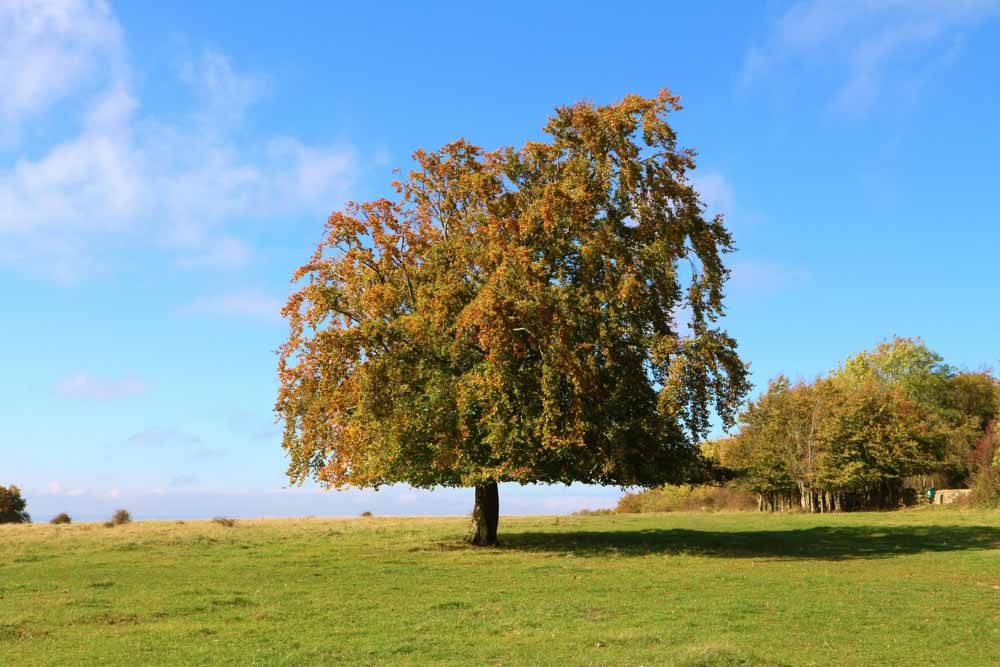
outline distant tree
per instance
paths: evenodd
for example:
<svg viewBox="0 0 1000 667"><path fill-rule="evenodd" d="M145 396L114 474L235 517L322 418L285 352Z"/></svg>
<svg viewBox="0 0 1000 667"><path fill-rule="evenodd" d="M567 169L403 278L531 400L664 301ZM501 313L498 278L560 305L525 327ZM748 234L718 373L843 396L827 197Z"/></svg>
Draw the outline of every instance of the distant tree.
<svg viewBox="0 0 1000 667"><path fill-rule="evenodd" d="M72 523L71 517L67 513L63 512L53 517L50 521L51 524L56 525L68 524Z"/></svg>
<svg viewBox="0 0 1000 667"><path fill-rule="evenodd" d="M874 383L887 388L898 389L910 400L932 406L940 407L948 404L951 393L951 381L957 372L945 363L940 355L927 347L921 339L894 336L891 340L880 343L874 349L864 351L847 359L842 366L831 374L832 379L851 388L859 388L867 383Z"/></svg>
<svg viewBox="0 0 1000 667"><path fill-rule="evenodd" d="M126 509L120 509L115 511L110 520L103 524L107 527L111 527L123 525L131 522L132 518L130 512Z"/></svg>
<svg viewBox="0 0 1000 667"><path fill-rule="evenodd" d="M311 260L294 275L307 283L291 297L284 310L291 333L280 351L277 411L286 423L283 444L290 457L288 475L294 483L312 476L327 486L374 487L394 483L475 487L473 544L496 544L499 482L574 482L646 486L685 480L700 467L695 443L707 432L713 408L728 425L749 386L734 340L715 324L723 309L723 289L728 273L721 258L733 248L722 217L709 218L686 173L694 167L694 152L678 148L666 114L681 107L666 90L653 100L633 95L607 107L581 103L559 109L545 128L551 140L488 152L461 140L432 153L416 152L417 169L395 187L399 196L350 206L330 216L325 237ZM686 333L676 315L691 313Z"/></svg>
<svg viewBox="0 0 1000 667"><path fill-rule="evenodd" d="M961 372L944 362L940 355L927 347L921 339L894 337L870 350L851 357L830 377L854 389L869 381L901 393L907 399L916 404L925 416L928 427L935 429L938 437L943 439L944 447L934 471L952 484L961 484L973 471L972 450L983 435L988 425L998 414L998 389L996 381L989 372Z"/></svg>
<svg viewBox="0 0 1000 667"><path fill-rule="evenodd" d="M898 503L908 477L924 478L932 473L960 484L977 468L976 447L987 447L984 435L997 414L997 383L989 373L958 373L918 339L897 338L852 357L827 377L793 385L780 376L741 413L739 433L716 446L720 463L738 477L739 485L758 494L762 509L784 509L799 502L806 511L886 507Z"/></svg>
<svg viewBox="0 0 1000 667"><path fill-rule="evenodd" d="M26 509L27 504L18 487L14 485L7 486L9 487L0 486L0 523L31 523L31 518Z"/></svg>

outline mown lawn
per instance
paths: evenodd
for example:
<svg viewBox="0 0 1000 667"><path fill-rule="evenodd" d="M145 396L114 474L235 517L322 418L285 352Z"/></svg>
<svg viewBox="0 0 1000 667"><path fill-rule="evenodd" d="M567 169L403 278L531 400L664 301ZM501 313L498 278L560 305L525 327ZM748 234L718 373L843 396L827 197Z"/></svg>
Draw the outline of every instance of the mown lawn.
<svg viewBox="0 0 1000 667"><path fill-rule="evenodd" d="M648 665L1000 665L1000 512L927 509L892 513L831 515L685 514L615 516L502 518L500 549L476 549L462 545L466 519L243 520L230 529L210 522L139 522L111 529L96 524L0 526L0 665L87 664L123 665L176 664L345 665L349 664Z"/></svg>

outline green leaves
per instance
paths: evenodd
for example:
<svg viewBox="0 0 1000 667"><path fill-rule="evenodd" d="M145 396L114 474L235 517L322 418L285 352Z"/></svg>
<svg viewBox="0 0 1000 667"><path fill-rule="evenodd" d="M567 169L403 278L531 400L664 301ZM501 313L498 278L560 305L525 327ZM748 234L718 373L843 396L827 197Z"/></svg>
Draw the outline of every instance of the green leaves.
<svg viewBox="0 0 1000 667"><path fill-rule="evenodd" d="M694 445L707 431L712 408L729 424L749 385L733 339L713 324L723 311L722 288L728 275L721 258L733 248L721 218L707 220L684 172L694 166L692 152L678 149L665 115L679 106L666 90L653 100L633 95L607 107L584 103L558 109L545 128L552 140L489 152L461 140L414 156L421 166L396 185L400 198L352 205L330 217L325 240L295 278L305 283L284 309L290 323L289 341L280 349L278 412L285 421L290 478L298 482L311 475L330 485L374 486L403 481L420 486L467 485L491 481L653 484L683 479L699 461ZM693 312L691 332L676 329L673 313L682 308ZM693 274L677 270L681 262L697 268Z"/></svg>
<svg viewBox="0 0 1000 667"><path fill-rule="evenodd" d="M792 385L784 376L774 379L767 390L742 413L739 435L717 447L723 464L739 473L742 486L759 493L828 494L867 494L877 489L900 488L905 477L938 472L960 483L971 471L972 452L997 414L998 383L987 373L958 373L919 340L897 338L851 357L828 377Z"/></svg>

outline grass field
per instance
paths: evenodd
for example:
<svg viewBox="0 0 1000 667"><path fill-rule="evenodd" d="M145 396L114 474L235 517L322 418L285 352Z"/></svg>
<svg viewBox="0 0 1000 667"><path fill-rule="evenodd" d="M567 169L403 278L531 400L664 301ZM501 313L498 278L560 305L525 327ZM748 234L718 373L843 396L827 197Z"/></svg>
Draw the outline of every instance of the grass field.
<svg viewBox="0 0 1000 667"><path fill-rule="evenodd" d="M96 524L0 526L0 665L87 664L208 664L311 665L315 664L808 665L1000 665L1000 512L927 509L894 513L825 515L693 514L502 518L500 549L476 549L462 545L466 519L322 519L241 521L231 529L209 522L139 522L111 529Z"/></svg>

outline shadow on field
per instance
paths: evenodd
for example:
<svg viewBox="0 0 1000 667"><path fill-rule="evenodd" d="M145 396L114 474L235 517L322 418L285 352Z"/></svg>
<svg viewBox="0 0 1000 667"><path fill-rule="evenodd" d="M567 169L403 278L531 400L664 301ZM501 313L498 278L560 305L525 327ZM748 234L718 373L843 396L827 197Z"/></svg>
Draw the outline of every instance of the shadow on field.
<svg viewBox="0 0 1000 667"><path fill-rule="evenodd" d="M680 554L726 557L841 560L882 558L919 553L991 549L1000 547L1000 529L986 526L932 526L922 527L823 526L794 530L730 532L679 529L650 529L631 531L586 531L539 533L505 533L502 537L503 548L528 551L570 553L578 556Z"/></svg>

